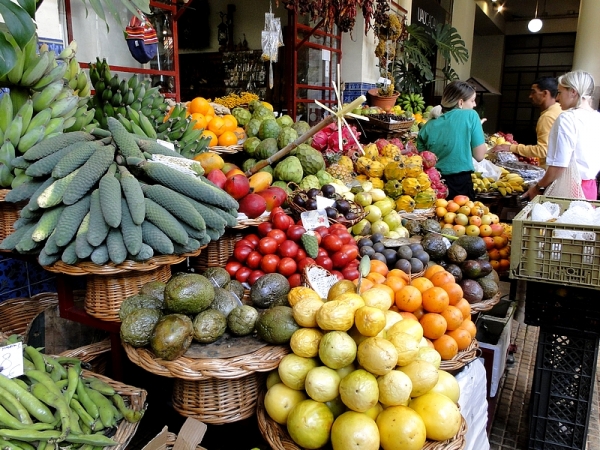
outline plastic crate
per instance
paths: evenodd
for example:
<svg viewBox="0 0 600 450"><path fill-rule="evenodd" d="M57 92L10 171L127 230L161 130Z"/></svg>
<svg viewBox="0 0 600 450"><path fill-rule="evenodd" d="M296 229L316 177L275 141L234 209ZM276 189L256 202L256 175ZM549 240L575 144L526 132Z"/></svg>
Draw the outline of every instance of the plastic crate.
<svg viewBox="0 0 600 450"><path fill-rule="evenodd" d="M566 328L548 328L542 327L539 333L537 355L531 394L529 417L529 450L541 450L586 449L588 423L591 409L598 352L598 335L585 334L580 331Z"/></svg>
<svg viewBox="0 0 600 450"><path fill-rule="evenodd" d="M531 212L535 204L550 201L559 205L562 212L569 208L571 200L560 198L538 196L513 219L513 227L510 266L510 277L513 278L600 289L600 227L581 225L533 221L531 217ZM579 239L558 237L569 231L577 232ZM592 201L592 205L599 207L600 202Z"/></svg>
<svg viewBox="0 0 600 450"><path fill-rule="evenodd" d="M542 283L536 283L528 281L526 291L525 316L524 320L526 324L536 326L559 326L577 329L592 333L600 334L600 302L597 301L598 291L594 289L589 289L570 286L558 287L552 284Z"/></svg>

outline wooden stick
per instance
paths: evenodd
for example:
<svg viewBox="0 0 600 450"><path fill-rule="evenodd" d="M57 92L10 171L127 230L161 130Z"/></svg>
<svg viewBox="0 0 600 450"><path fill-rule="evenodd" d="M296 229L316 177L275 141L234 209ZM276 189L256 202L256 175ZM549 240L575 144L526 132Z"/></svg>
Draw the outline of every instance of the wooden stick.
<svg viewBox="0 0 600 450"><path fill-rule="evenodd" d="M367 99L362 95L344 107L334 115L332 114L314 126L301 136L291 143L287 145L269 158L261 161L244 173L248 177L257 172L261 169L279 160L303 143L318 132L338 119L348 112L362 104Z"/></svg>

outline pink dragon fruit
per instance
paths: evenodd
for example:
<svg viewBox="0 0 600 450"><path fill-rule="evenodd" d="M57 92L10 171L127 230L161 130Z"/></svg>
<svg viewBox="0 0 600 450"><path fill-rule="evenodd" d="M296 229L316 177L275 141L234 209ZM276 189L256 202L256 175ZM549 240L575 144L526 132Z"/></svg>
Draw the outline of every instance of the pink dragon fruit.
<svg viewBox="0 0 600 450"><path fill-rule="evenodd" d="M425 170L425 171L432 183L433 184L441 183L441 175L439 171L433 167L431 167ZM423 158L424 163L425 162L425 158Z"/></svg>
<svg viewBox="0 0 600 450"><path fill-rule="evenodd" d="M397 146L401 151L404 149L404 145L400 139L398 138L393 138L389 140L389 143Z"/></svg>
<svg viewBox="0 0 600 450"><path fill-rule="evenodd" d="M432 152L427 150L420 153L420 154L423 160L423 165L425 169L434 168L436 163L437 163L437 159L436 155Z"/></svg>
<svg viewBox="0 0 600 450"><path fill-rule="evenodd" d="M442 182L436 183L434 184L432 181L432 186L436 193L437 198L440 199L445 199L448 195L448 189L446 185Z"/></svg>
<svg viewBox="0 0 600 450"><path fill-rule="evenodd" d="M311 145L314 148L320 151L322 151L326 149L328 145L328 139L329 135L325 130L321 130L314 135L313 138Z"/></svg>
<svg viewBox="0 0 600 450"><path fill-rule="evenodd" d="M375 141L375 145L376 145L380 154L381 154L384 147L390 143L387 139L381 138L380 138Z"/></svg>
<svg viewBox="0 0 600 450"><path fill-rule="evenodd" d="M402 154L408 156L412 156L418 154L418 151L416 146L414 142L409 140L406 144L406 145L402 151Z"/></svg>

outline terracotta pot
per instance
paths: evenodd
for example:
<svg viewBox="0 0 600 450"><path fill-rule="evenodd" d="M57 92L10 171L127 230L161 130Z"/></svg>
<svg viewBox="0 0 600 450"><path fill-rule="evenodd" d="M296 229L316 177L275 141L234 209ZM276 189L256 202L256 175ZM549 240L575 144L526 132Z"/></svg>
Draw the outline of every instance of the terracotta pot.
<svg viewBox="0 0 600 450"><path fill-rule="evenodd" d="M376 107L380 107L387 112L389 112L395 104L397 99L400 94L397 92L390 96L380 96L378 93L378 88L374 88L367 91L369 98L368 102L370 106Z"/></svg>

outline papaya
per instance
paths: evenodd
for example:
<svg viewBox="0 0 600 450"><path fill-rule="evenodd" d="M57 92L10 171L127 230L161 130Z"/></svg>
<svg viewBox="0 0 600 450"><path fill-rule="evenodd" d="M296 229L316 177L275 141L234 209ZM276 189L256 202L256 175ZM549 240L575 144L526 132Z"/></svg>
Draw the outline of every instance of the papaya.
<svg viewBox="0 0 600 450"><path fill-rule="evenodd" d="M273 181L273 176L268 172L258 172L250 176L249 180L250 188L250 192L257 193L269 187Z"/></svg>

